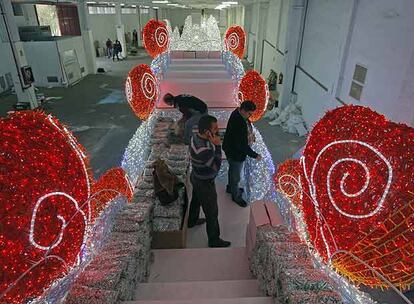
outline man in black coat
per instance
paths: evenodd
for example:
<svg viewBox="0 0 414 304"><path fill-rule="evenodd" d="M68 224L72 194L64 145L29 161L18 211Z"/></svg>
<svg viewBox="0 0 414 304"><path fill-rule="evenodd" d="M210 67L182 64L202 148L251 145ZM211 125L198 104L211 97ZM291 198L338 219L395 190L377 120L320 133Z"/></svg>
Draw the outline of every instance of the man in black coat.
<svg viewBox="0 0 414 304"><path fill-rule="evenodd" d="M242 207L246 207L247 205L246 201L242 198L243 189L238 187L243 164L247 156L248 156L257 160L261 160L261 155L252 150L250 146L254 141L254 136L251 121L250 123L249 118L257 108L254 103L250 101L244 101L239 108L233 111L228 121L223 143L223 149L225 152L229 164L227 192L232 194L232 200Z"/></svg>
<svg viewBox="0 0 414 304"><path fill-rule="evenodd" d="M190 95L183 94L175 96L167 92L163 99L165 103L178 109L183 115L181 119L177 123L177 135L184 138L185 143L189 144L193 131L193 127L197 126L200 118L208 114L208 108L206 104L200 99L194 96Z"/></svg>

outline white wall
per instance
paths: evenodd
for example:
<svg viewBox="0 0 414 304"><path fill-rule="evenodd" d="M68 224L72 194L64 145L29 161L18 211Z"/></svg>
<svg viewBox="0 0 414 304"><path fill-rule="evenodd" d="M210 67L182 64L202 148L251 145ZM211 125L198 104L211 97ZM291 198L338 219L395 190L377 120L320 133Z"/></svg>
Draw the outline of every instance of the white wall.
<svg viewBox="0 0 414 304"><path fill-rule="evenodd" d="M8 73L11 73L15 68L14 62L11 49L8 40L4 23L2 18L0 18L0 59L1 57L0 64L0 76L3 76ZM18 26L38 25L34 5L24 4L22 7L24 16L16 16L14 17ZM0 94L3 90L0 86Z"/></svg>
<svg viewBox="0 0 414 304"><path fill-rule="evenodd" d="M114 41L116 38L116 15L110 15L90 14L89 16L91 28L93 35L95 41L99 41L100 46L104 47L107 39L109 38ZM122 14L122 20L125 27L125 33L130 33L132 40L132 35L133 29L137 29L139 32L139 19L138 14ZM146 22L141 24L144 26L149 19L144 15L149 15L147 14L143 15L142 14L142 18L141 22Z"/></svg>
<svg viewBox="0 0 414 304"><path fill-rule="evenodd" d="M345 101L369 106L395 121L413 124L414 114L414 16L414 1L410 0L360 0L356 12L354 27L350 41L349 53L346 59L342 85L340 92L340 98ZM354 68L357 63L361 64L368 68L366 83L360 102L352 99L349 94Z"/></svg>
<svg viewBox="0 0 414 304"><path fill-rule="evenodd" d="M402 122L413 125L414 115L414 94L412 86L414 77L414 66L413 62L414 52L414 2L410 0L397 0L393 1L379 0L342 1L310 0L305 29L301 63L302 68L324 86L325 90L313 80L302 72L297 73L295 90L298 94L298 98L303 105L303 113L307 124L311 125L319 119L326 110L340 105L336 97L345 102L368 106L383 114L393 121ZM356 63L369 68L360 102L349 96L349 92Z"/></svg>
<svg viewBox="0 0 414 304"><path fill-rule="evenodd" d="M16 23L18 27L23 26L37 26L38 22L36 13L35 9L35 5L31 4L20 4L22 7L23 12L24 16L15 16Z"/></svg>

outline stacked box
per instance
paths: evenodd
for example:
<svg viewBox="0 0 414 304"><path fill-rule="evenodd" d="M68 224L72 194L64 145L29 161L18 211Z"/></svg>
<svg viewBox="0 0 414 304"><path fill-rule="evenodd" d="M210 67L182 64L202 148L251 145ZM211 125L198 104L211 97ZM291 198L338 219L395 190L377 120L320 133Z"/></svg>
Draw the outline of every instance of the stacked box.
<svg viewBox="0 0 414 304"><path fill-rule="evenodd" d="M120 301L132 300L137 283L146 281L149 275L150 259L151 235L153 205L150 199L135 196L132 202L123 208L116 216L112 230L105 244L99 253L95 256L91 262L77 278L66 299L66 303L116 303Z"/></svg>
<svg viewBox="0 0 414 304"><path fill-rule="evenodd" d="M342 303L340 295L336 291L336 287L333 281L320 271L315 269L308 249L306 245L302 243L296 233L289 231L285 225L280 225L273 227L270 224L257 227L255 247L250 257L250 267L253 274L258 278L261 288L267 295L275 297L282 303Z"/></svg>

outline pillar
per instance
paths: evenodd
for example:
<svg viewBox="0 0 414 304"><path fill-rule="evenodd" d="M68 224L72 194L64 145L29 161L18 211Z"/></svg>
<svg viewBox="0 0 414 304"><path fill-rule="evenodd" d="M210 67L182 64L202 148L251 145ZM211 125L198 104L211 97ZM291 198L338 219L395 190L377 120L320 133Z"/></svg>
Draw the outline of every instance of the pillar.
<svg viewBox="0 0 414 304"><path fill-rule="evenodd" d="M116 28L117 38L121 44L122 46L122 57L125 58L127 57L127 52L125 38L125 28L122 22L122 15L121 2L116 2L115 11L116 9Z"/></svg>
<svg viewBox="0 0 414 304"><path fill-rule="evenodd" d="M137 10L138 22L138 29L137 27L138 35L138 42L137 40L138 47L141 47L142 46L141 37L142 39L141 34L142 29L141 20L141 16L140 7L141 6L137 5L136 10Z"/></svg>
<svg viewBox="0 0 414 304"><path fill-rule="evenodd" d="M0 25L4 26L6 30L7 43L9 42L13 54L13 59L11 72L15 91L17 95L18 103L21 104L30 104L30 108L34 109L38 107L38 103L34 89L34 86L27 87L24 83L21 68L28 65L24 49L23 44L20 40L18 29L14 16L11 0L0 0L0 5L1 17Z"/></svg>
<svg viewBox="0 0 414 304"><path fill-rule="evenodd" d="M85 0L79 0L78 5L78 12L82 37L85 51L88 74L94 74L97 72L96 65L96 52L94 46L93 34L91 29L90 22L89 14L87 4Z"/></svg>
<svg viewBox="0 0 414 304"><path fill-rule="evenodd" d="M256 47L255 52L254 69L259 72L261 72L262 57L263 47L263 41L266 35L267 15L269 4L268 2L261 2L257 1L254 13L256 16L256 25L254 25L256 29Z"/></svg>

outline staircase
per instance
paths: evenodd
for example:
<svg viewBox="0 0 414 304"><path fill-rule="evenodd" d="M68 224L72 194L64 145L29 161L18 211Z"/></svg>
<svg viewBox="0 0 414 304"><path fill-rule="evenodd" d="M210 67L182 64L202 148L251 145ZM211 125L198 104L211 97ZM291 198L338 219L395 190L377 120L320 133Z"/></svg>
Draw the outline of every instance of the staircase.
<svg viewBox="0 0 414 304"><path fill-rule="evenodd" d="M136 289L135 301L123 302L131 304L185 304L189 303L208 304L268 304L275 303L271 297L264 296L260 290L258 281L253 278L249 270L246 248L230 248L173 249L161 250L153 250L155 260L151 268L149 283L139 283Z"/></svg>

